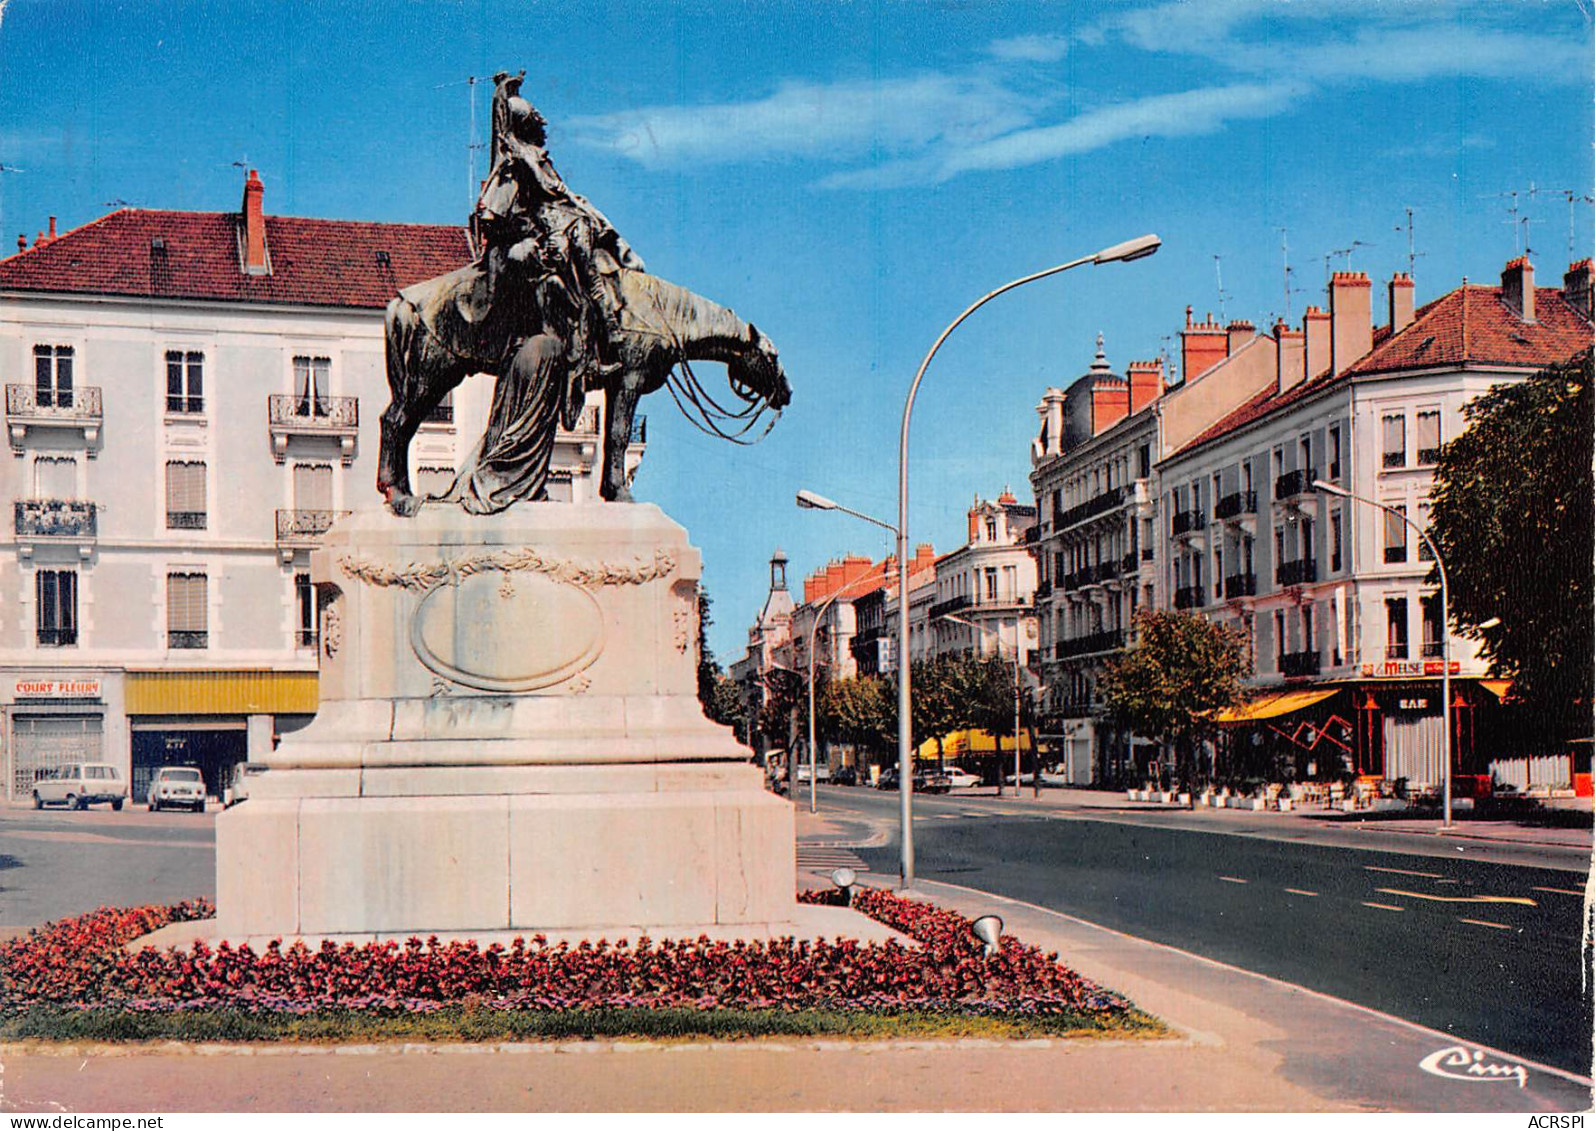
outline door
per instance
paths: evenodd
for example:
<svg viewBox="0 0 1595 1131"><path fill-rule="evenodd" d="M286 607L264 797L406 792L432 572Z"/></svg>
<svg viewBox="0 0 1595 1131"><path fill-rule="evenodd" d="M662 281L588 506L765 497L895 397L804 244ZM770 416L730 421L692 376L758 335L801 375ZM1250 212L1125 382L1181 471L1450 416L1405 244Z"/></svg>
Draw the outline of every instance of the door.
<svg viewBox="0 0 1595 1131"><path fill-rule="evenodd" d="M12 772L10 786L12 799L25 799L31 796L35 781L44 774L73 763L104 761L101 716L35 716L19 715L12 718Z"/></svg>

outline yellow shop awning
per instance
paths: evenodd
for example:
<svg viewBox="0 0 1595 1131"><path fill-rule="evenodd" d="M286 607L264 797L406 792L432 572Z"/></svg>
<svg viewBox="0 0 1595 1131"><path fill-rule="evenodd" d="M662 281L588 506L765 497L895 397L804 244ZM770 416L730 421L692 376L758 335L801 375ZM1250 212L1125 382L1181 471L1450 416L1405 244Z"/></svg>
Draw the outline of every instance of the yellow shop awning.
<svg viewBox="0 0 1595 1131"><path fill-rule="evenodd" d="M125 679L126 714L131 715L198 715L313 714L318 708L318 673L250 670L202 671L128 672Z"/></svg>
<svg viewBox="0 0 1595 1131"><path fill-rule="evenodd" d="M1480 686L1490 692L1499 700L1504 700L1511 691L1511 680L1498 680L1486 679L1480 681Z"/></svg>
<svg viewBox="0 0 1595 1131"><path fill-rule="evenodd" d="M1219 713L1215 718L1219 723L1237 723L1257 721L1281 716L1317 704L1336 694L1338 689L1273 692L1259 696L1242 707L1227 709Z"/></svg>
<svg viewBox="0 0 1595 1131"><path fill-rule="evenodd" d="M990 754L998 750L1010 753L1015 749L1012 731L999 734L995 738L986 730L972 729L956 731L946 737L942 743L942 749L945 757L950 759L968 755ZM917 746L916 757L922 760L934 760L937 756L937 742L929 738ZM1030 731L1027 727L1022 733L1022 749L1033 749L1033 743Z"/></svg>

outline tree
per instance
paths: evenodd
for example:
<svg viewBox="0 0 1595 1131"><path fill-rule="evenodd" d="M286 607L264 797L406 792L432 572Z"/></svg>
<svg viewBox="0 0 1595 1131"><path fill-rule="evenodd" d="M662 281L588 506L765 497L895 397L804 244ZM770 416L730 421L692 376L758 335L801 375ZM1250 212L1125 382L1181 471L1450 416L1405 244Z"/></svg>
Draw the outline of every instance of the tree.
<svg viewBox="0 0 1595 1131"><path fill-rule="evenodd" d="M747 710L742 698L740 689L734 680L722 675L714 681L708 701L704 706L705 715L713 722L736 728L739 740L745 737Z"/></svg>
<svg viewBox="0 0 1595 1131"><path fill-rule="evenodd" d="M1107 664L1100 686L1109 719L1144 736L1174 744L1182 778L1189 784L1197 776L1194 756L1197 742L1213 731L1217 712L1243 704L1247 695L1242 681L1252 672L1247 643L1241 633L1189 613L1144 610L1136 615L1137 642Z"/></svg>
<svg viewBox="0 0 1595 1131"><path fill-rule="evenodd" d="M879 751L890 747L896 737L896 686L881 677L867 676L829 681L821 691L818 703L818 725L828 740L846 742L870 751Z"/></svg>
<svg viewBox="0 0 1595 1131"><path fill-rule="evenodd" d="M1591 353L1589 349L1518 384L1495 386L1463 409L1469 427L1443 448L1436 471L1429 531L1448 569L1450 613L1462 634L1479 640L1493 674L1511 680L1524 735L1552 747L1590 733L1591 688L1595 680L1595 630L1592 626L1592 554L1595 550L1595 527L1592 522L1592 456L1595 452L1595 401Z"/></svg>

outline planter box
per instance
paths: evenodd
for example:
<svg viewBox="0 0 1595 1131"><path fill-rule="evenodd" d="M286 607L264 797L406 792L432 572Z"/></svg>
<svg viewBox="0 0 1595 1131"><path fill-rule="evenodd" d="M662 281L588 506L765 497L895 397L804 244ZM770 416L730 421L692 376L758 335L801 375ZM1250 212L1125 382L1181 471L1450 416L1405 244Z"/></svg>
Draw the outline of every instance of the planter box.
<svg viewBox="0 0 1595 1131"><path fill-rule="evenodd" d="M1291 797L1280 797L1278 804L1280 812L1288 812L1293 810L1294 803Z"/></svg>
<svg viewBox="0 0 1595 1131"><path fill-rule="evenodd" d="M1137 791L1133 789L1126 790L1128 800L1132 801L1137 800Z"/></svg>
<svg viewBox="0 0 1595 1131"><path fill-rule="evenodd" d="M1267 808L1267 801L1263 798L1253 798L1251 804L1252 811L1265 811Z"/></svg>
<svg viewBox="0 0 1595 1131"><path fill-rule="evenodd" d="M1158 795L1162 804L1171 804L1175 798L1175 794L1169 791L1163 791Z"/></svg>
<svg viewBox="0 0 1595 1131"><path fill-rule="evenodd" d="M1191 795L1188 793L1183 793L1178 795L1178 802L1183 806L1189 806L1191 803Z"/></svg>

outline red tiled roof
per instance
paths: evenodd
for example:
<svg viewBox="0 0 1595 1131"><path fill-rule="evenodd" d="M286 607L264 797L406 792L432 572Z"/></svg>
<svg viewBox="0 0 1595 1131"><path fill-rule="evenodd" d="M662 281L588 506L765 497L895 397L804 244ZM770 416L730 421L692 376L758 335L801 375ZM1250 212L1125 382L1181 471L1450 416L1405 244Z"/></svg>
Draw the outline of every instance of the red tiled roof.
<svg viewBox="0 0 1595 1131"><path fill-rule="evenodd" d="M471 258L464 228L454 226L384 223L277 216L264 217L271 274L248 275L240 268L238 213L122 209L0 261L0 289L40 292L109 294L155 298L382 308L401 287L460 267Z"/></svg>
<svg viewBox="0 0 1595 1131"><path fill-rule="evenodd" d="M1180 448L1182 453L1202 446L1313 394L1361 375L1471 363L1540 368L1563 361L1590 346L1595 330L1558 288L1536 288L1536 322L1526 324L1502 300L1500 287L1470 285L1450 292L1417 311L1412 323L1394 335L1388 325L1374 330L1370 352L1336 377L1327 370L1281 394L1268 389L1228 414Z"/></svg>

